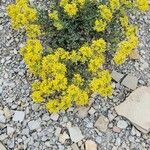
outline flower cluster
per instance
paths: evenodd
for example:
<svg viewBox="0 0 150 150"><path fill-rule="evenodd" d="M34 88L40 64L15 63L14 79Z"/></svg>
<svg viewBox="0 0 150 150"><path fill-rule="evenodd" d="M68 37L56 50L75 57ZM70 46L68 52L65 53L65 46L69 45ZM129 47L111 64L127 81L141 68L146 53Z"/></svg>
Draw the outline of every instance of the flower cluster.
<svg viewBox="0 0 150 150"><path fill-rule="evenodd" d="M72 104L76 104L78 106L82 106L88 104L89 97L91 92L95 92L103 96L111 96L113 92L111 81L112 79L109 71L104 68L106 65L107 55L110 49L114 49L113 60L116 64L122 64L137 45L138 43L138 39L136 35L137 27L131 24L130 25L130 20L127 15L127 10L135 7L142 11L148 10L148 4L147 0L137 0L133 1L127 0L108 0L105 4L95 0L59 0L59 4L55 2L57 7L54 7L46 12L45 16L41 15L40 12L30 6L28 0L17 0L16 4L12 4L7 7L7 11L12 21L12 26L16 29L24 29L27 37L26 44L22 47L20 52L31 73L32 73L36 76L36 80L32 84L32 94L31 96L34 102L40 103L50 112L56 112L68 109ZM51 37L56 39L59 37L55 43L51 43L51 46L44 47L42 43L39 39L44 39L45 44L51 42L47 40ZM74 45L74 49L70 49L70 45ZM115 48L112 46L115 42ZM39 19L39 16L44 17ZM117 40L115 39L117 34ZM47 18L47 20L43 19Z"/></svg>

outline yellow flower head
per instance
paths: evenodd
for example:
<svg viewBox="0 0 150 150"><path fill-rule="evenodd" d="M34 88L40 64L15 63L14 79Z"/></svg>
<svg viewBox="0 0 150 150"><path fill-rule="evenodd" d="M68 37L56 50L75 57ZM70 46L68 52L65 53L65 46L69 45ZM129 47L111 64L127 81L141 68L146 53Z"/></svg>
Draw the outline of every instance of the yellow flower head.
<svg viewBox="0 0 150 150"><path fill-rule="evenodd" d="M96 20L95 23L94 30L98 32L101 32L105 30L107 24L106 23L106 22L101 19L100 20Z"/></svg>
<svg viewBox="0 0 150 150"><path fill-rule="evenodd" d="M129 21L128 16L124 15L126 16L120 17L120 22L122 27L127 27L129 23Z"/></svg>
<svg viewBox="0 0 150 150"><path fill-rule="evenodd" d="M110 20L111 22L112 17L112 13L110 9L105 5L100 5L99 7L99 11L101 15L101 17L105 20L109 22Z"/></svg>
<svg viewBox="0 0 150 150"><path fill-rule="evenodd" d="M83 59L86 58L84 59L92 57L93 53L92 49L88 46L82 46L79 50L79 51L81 54L82 58L80 59Z"/></svg>
<svg viewBox="0 0 150 150"><path fill-rule="evenodd" d="M54 10L56 11L54 11L50 13L49 14L50 19L55 20L59 20L58 13L58 11Z"/></svg>
<svg viewBox="0 0 150 150"><path fill-rule="evenodd" d="M70 3L72 4L66 4L64 7L64 11L71 17L76 15L78 10L78 9L75 3Z"/></svg>
<svg viewBox="0 0 150 150"><path fill-rule="evenodd" d="M61 0L60 2L60 6L64 6L68 4L69 0Z"/></svg>
<svg viewBox="0 0 150 150"><path fill-rule="evenodd" d="M137 0L135 1L137 8L141 11L147 11L149 8L148 0Z"/></svg>
<svg viewBox="0 0 150 150"><path fill-rule="evenodd" d="M106 48L106 43L104 39L101 38L97 40L93 40L92 43L91 47L93 50L95 52L99 54L100 53L105 52Z"/></svg>
<svg viewBox="0 0 150 150"><path fill-rule="evenodd" d="M119 0L110 0L109 3L110 3L110 7L112 11L113 12L115 11L113 10L118 10L120 8L120 4Z"/></svg>

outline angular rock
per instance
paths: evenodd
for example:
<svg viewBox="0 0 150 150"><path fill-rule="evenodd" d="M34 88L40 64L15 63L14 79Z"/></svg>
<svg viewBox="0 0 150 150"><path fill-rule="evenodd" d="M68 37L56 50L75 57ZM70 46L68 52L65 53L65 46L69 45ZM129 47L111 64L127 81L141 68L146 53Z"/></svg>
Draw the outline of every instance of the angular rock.
<svg viewBox="0 0 150 150"><path fill-rule="evenodd" d="M0 141L0 150L6 150L6 149L2 143Z"/></svg>
<svg viewBox="0 0 150 150"><path fill-rule="evenodd" d="M147 133L150 131L150 98L150 87L148 87L142 86L131 93L127 99L126 97L126 100L118 106L115 107L116 112L120 115L125 117L131 121L135 127L142 132Z"/></svg>
<svg viewBox="0 0 150 150"><path fill-rule="evenodd" d="M80 107L79 109L78 107L77 116L80 118L85 118L86 117L88 113L89 107Z"/></svg>
<svg viewBox="0 0 150 150"><path fill-rule="evenodd" d="M119 127L121 129L126 129L128 125L126 121L122 120L119 120L117 123L117 127Z"/></svg>
<svg viewBox="0 0 150 150"><path fill-rule="evenodd" d="M126 76L122 82L122 84L130 89L135 90L137 87L138 82L138 78L129 74L129 75Z"/></svg>
<svg viewBox="0 0 150 150"><path fill-rule="evenodd" d="M76 143L82 140L84 137L81 132L81 130L77 127L70 127L68 128L71 140Z"/></svg>
<svg viewBox="0 0 150 150"><path fill-rule="evenodd" d="M108 127L109 120L104 116L101 115L97 120L95 123L95 127L99 130L103 132L107 132L106 131Z"/></svg>
<svg viewBox="0 0 150 150"><path fill-rule="evenodd" d="M120 81L124 76L124 75L114 70L113 70L111 74L112 78L117 82L121 82Z"/></svg>
<svg viewBox="0 0 150 150"><path fill-rule="evenodd" d="M85 149L88 150L97 150L97 145L94 141L90 140L87 140L85 143Z"/></svg>
<svg viewBox="0 0 150 150"><path fill-rule="evenodd" d="M9 107L4 107L4 114L7 119L10 119L11 117L11 111L7 108Z"/></svg>
<svg viewBox="0 0 150 150"><path fill-rule="evenodd" d="M76 143L75 143L71 145L72 150L79 150L79 149Z"/></svg>
<svg viewBox="0 0 150 150"><path fill-rule="evenodd" d="M5 123L6 121L6 117L5 119L4 115L0 114L0 123Z"/></svg>
<svg viewBox="0 0 150 150"><path fill-rule="evenodd" d="M8 126L7 129L7 135L12 135L14 133L15 129L11 127Z"/></svg>
<svg viewBox="0 0 150 150"><path fill-rule="evenodd" d="M96 111L92 106L88 112L90 115L93 115Z"/></svg>
<svg viewBox="0 0 150 150"><path fill-rule="evenodd" d="M39 121L33 121L35 120L31 121L28 123L28 125L30 130L35 130L39 128L40 126L40 125Z"/></svg>
<svg viewBox="0 0 150 150"><path fill-rule="evenodd" d="M22 122L23 121L25 116L25 112L23 111L15 111L13 117L13 121L20 122Z"/></svg>
<svg viewBox="0 0 150 150"><path fill-rule="evenodd" d="M137 49L133 50L131 54L129 55L130 59L137 60L141 59L140 58L140 56L137 50L135 50Z"/></svg>
<svg viewBox="0 0 150 150"><path fill-rule="evenodd" d="M51 114L50 118L54 121L57 121L59 117L60 116L56 113L52 113L54 114Z"/></svg>
<svg viewBox="0 0 150 150"><path fill-rule="evenodd" d="M69 135L65 132L62 134L60 134L59 139L59 140L63 145L68 138L69 140Z"/></svg>

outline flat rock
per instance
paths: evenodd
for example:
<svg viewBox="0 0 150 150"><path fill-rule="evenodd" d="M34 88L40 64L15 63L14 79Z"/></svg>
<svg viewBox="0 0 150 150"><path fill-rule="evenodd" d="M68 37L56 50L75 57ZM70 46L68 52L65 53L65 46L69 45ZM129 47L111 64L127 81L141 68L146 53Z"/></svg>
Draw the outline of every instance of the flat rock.
<svg viewBox="0 0 150 150"><path fill-rule="evenodd" d="M68 128L71 140L76 143L82 140L84 137L81 132L81 130L77 127L70 127Z"/></svg>
<svg viewBox="0 0 150 150"><path fill-rule="evenodd" d="M13 121L20 122L22 122L23 121L25 116L25 112L23 111L15 111L13 117Z"/></svg>
<svg viewBox="0 0 150 150"><path fill-rule="evenodd" d="M89 107L82 107L78 108L77 112L77 116L80 118L85 118L88 114Z"/></svg>
<svg viewBox="0 0 150 150"><path fill-rule="evenodd" d="M90 140L87 140L85 143L85 150L97 150L97 145L94 141Z"/></svg>
<svg viewBox="0 0 150 150"><path fill-rule="evenodd" d="M73 143L71 146L72 150L79 150L79 149L76 143Z"/></svg>
<svg viewBox="0 0 150 150"><path fill-rule="evenodd" d="M102 115L100 116L99 117L95 123L95 127L99 130L103 132L107 132L105 131L107 130L109 121L105 116Z"/></svg>
<svg viewBox="0 0 150 150"><path fill-rule="evenodd" d="M118 106L115 107L116 112L120 115L125 117L131 121L135 127L142 132L147 133L150 131L150 98L150 87L148 87L142 86L131 93L127 99L126 97L126 100Z"/></svg>
<svg viewBox="0 0 150 150"><path fill-rule="evenodd" d="M6 150L6 149L2 143L0 141L0 150Z"/></svg>
<svg viewBox="0 0 150 150"><path fill-rule="evenodd" d="M137 50L135 50L137 49L133 50L131 54L129 55L130 59L137 60L141 59L140 58L140 56Z"/></svg>
<svg viewBox="0 0 150 150"><path fill-rule="evenodd" d="M119 120L117 123L117 127L119 127L121 129L126 129L128 125L126 121L122 120Z"/></svg>
<svg viewBox="0 0 150 150"><path fill-rule="evenodd" d="M39 128L40 126L40 125L39 121L33 121L35 120L31 121L28 123L28 125L30 130L35 130Z"/></svg>
<svg viewBox="0 0 150 150"><path fill-rule="evenodd" d="M138 78L129 74L129 75L126 76L122 82L122 84L130 89L135 90L137 87L138 82Z"/></svg>
<svg viewBox="0 0 150 150"><path fill-rule="evenodd" d="M120 81L124 76L124 75L114 70L113 70L111 74L112 78L117 82L121 82Z"/></svg>
<svg viewBox="0 0 150 150"><path fill-rule="evenodd" d="M6 119L4 115L2 114L0 114L0 123L5 123L6 121Z"/></svg>
<svg viewBox="0 0 150 150"><path fill-rule="evenodd" d="M54 114L51 114L50 118L54 121L57 121L59 117L60 116L56 113L52 113Z"/></svg>

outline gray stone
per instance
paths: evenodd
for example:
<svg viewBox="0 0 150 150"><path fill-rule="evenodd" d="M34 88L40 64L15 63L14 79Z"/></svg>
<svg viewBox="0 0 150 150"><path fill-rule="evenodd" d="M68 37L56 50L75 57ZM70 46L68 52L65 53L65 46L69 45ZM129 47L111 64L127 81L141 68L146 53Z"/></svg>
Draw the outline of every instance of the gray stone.
<svg viewBox="0 0 150 150"><path fill-rule="evenodd" d="M1 123L5 123L6 121L6 119L4 115L0 114L0 121Z"/></svg>
<svg viewBox="0 0 150 150"><path fill-rule="evenodd" d="M0 150L6 150L6 149L2 143L0 141Z"/></svg>
<svg viewBox="0 0 150 150"><path fill-rule="evenodd" d="M107 130L109 121L105 116L102 115L100 116L99 117L95 123L95 127L99 130L103 132L107 132L105 131Z"/></svg>
<svg viewBox="0 0 150 150"><path fill-rule="evenodd" d="M13 117L13 121L20 122L22 122L23 121L25 116L25 112L23 111L15 111Z"/></svg>
<svg viewBox="0 0 150 150"><path fill-rule="evenodd" d="M79 149L76 143L75 143L71 145L72 150L79 150Z"/></svg>
<svg viewBox="0 0 150 150"><path fill-rule="evenodd" d="M130 89L135 90L137 87L138 82L138 78L134 76L130 75L127 75L122 82L122 84Z"/></svg>
<svg viewBox="0 0 150 150"><path fill-rule="evenodd" d="M117 123L117 127L119 127L121 129L126 129L128 125L126 121L122 120L119 120Z"/></svg>
<svg viewBox="0 0 150 150"><path fill-rule="evenodd" d="M14 133L15 129L13 127L9 127L8 125L7 130L7 135L12 135Z"/></svg>
<svg viewBox="0 0 150 150"><path fill-rule="evenodd" d="M71 140L76 143L82 140L84 137L81 132L81 130L77 127L70 127L68 128Z"/></svg>
<svg viewBox="0 0 150 150"><path fill-rule="evenodd" d="M143 86L137 89L129 95L129 97L122 103L118 106L115 107L115 109L118 114L123 116L130 120L141 132L148 133L150 130L150 97L150 87L145 87Z"/></svg>
<svg viewBox="0 0 150 150"><path fill-rule="evenodd" d="M40 128L40 124L39 121L35 120L37 121L32 120L34 121L30 121L28 124L30 130L35 130L39 128Z"/></svg>
<svg viewBox="0 0 150 150"><path fill-rule="evenodd" d="M57 121L59 117L60 116L56 113L52 113L54 114L51 114L50 118L54 121Z"/></svg>
<svg viewBox="0 0 150 150"><path fill-rule="evenodd" d="M120 81L124 76L124 75L114 70L113 70L111 74L112 78L117 82L121 82Z"/></svg>
<svg viewBox="0 0 150 150"><path fill-rule="evenodd" d="M94 141L90 140L87 140L85 143L85 149L88 150L97 150L97 145Z"/></svg>

